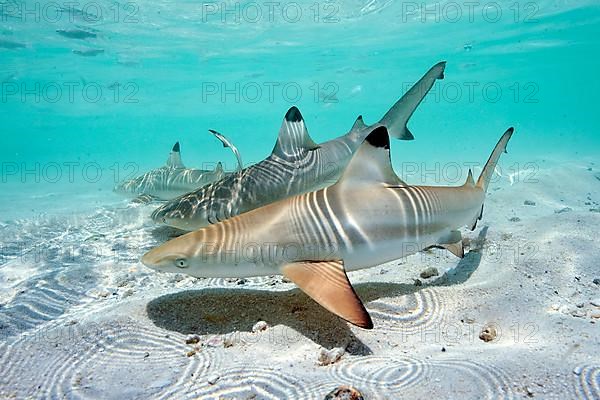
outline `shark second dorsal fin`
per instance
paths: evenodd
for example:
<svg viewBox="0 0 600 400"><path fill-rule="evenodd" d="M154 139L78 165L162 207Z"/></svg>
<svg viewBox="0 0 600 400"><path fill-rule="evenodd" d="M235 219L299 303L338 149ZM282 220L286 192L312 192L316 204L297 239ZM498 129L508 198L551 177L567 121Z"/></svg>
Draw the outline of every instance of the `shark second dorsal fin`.
<svg viewBox="0 0 600 400"><path fill-rule="evenodd" d="M215 167L214 172L217 173L222 173L224 172L223 167L221 162L220 163L219 161Z"/></svg>
<svg viewBox="0 0 600 400"><path fill-rule="evenodd" d="M180 147L179 141L178 143L177 141L172 149L172 150L167 160L166 165L171 168L185 168L181 160Z"/></svg>
<svg viewBox="0 0 600 400"><path fill-rule="evenodd" d="M465 183L465 186L475 186L475 182L473 176L472 171L473 170L469 169L467 179Z"/></svg>
<svg viewBox="0 0 600 400"><path fill-rule="evenodd" d="M386 127L380 126L371 131L357 150L344 171L337 184L344 185L349 183L362 184L376 184L378 183L396 187L408 186L394 172L391 164L389 135Z"/></svg>
<svg viewBox="0 0 600 400"><path fill-rule="evenodd" d="M286 114L281 127L277 141L272 153L284 159L294 158L307 151L317 149L318 145L313 141L309 135L302 116L297 107L291 107Z"/></svg>
<svg viewBox="0 0 600 400"><path fill-rule="evenodd" d="M363 117L362 115L359 115L350 131L353 131L362 130L367 128L367 126L364 122Z"/></svg>

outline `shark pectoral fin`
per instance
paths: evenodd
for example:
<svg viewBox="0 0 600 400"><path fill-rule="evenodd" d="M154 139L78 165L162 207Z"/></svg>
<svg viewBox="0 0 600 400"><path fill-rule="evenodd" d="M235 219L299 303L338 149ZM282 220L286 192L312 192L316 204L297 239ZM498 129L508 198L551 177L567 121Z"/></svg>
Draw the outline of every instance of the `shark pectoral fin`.
<svg viewBox="0 0 600 400"><path fill-rule="evenodd" d="M272 153L280 157L285 159L297 157L306 151L314 150L320 147L309 136L303 117L297 107L291 107L288 111L282 123L277 141Z"/></svg>
<svg viewBox="0 0 600 400"><path fill-rule="evenodd" d="M292 281L303 291L324 308L351 323L365 329L373 329L373 324L370 316L348 280L342 261L324 261L320 262L308 261L302 261L284 265L281 270L284 276Z"/></svg>

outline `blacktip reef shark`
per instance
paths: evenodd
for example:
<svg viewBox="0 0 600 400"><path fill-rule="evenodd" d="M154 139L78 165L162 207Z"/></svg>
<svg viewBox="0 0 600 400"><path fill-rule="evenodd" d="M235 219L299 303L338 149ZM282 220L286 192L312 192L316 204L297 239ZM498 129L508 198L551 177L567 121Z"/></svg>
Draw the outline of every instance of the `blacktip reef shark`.
<svg viewBox="0 0 600 400"><path fill-rule="evenodd" d="M403 182L393 171L390 158L388 130L383 126L373 129L355 154L337 183L327 188L285 199L174 239L146 253L142 258L142 264L159 271L186 274L198 277L246 277L277 274L284 275L324 308L357 326L368 329L373 327L372 320L348 279L346 272L371 267L395 260L431 247L444 247L459 256L463 256L462 234L456 229L465 226L474 229L482 215L485 196L490 180L499 159L513 133L513 128L508 129L499 140L476 183L470 170L465 185L456 187L411 186Z"/></svg>
<svg viewBox="0 0 600 400"><path fill-rule="evenodd" d="M382 125L386 126L393 137L404 140L411 140L415 138L407 127L409 119L437 79L443 79L446 62L440 62L432 67L422 78L397 101L378 123L367 127L360 115L350 131L345 135L318 145L310 138L301 114L297 107L292 107L287 113L282 123L278 138L271 155L262 161L240 171L166 203L153 212L152 218L155 222L190 231L204 227L287 197L319 189L329 185L337 180L354 152L373 128Z"/></svg>
<svg viewBox="0 0 600 400"><path fill-rule="evenodd" d="M170 200L210 183L223 178L226 174L220 161L213 170L189 169L184 166L181 159L180 146L178 141L172 149L167 160L166 165L148 172L135 178L119 183L114 189L115 192L122 194L136 196L141 202L145 202L153 200Z"/></svg>

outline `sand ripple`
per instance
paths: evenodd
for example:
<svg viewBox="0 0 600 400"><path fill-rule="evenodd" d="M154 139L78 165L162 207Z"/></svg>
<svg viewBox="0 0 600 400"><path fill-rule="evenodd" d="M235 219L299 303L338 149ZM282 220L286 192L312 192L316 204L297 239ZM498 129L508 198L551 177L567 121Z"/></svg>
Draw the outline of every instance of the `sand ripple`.
<svg viewBox="0 0 600 400"><path fill-rule="evenodd" d="M215 376L205 376L200 380L192 392L184 398L196 398L221 400L230 399L271 399L275 400L286 399L315 399L322 398L325 388L321 385L309 385L295 379L289 374L283 373L275 369L250 366L242 366L219 371ZM212 384L208 381L218 376L218 380Z"/></svg>
<svg viewBox="0 0 600 400"><path fill-rule="evenodd" d="M426 380L428 375L427 364L410 358L393 358L373 356L369 356L358 359L346 361L339 364L330 369L329 373L333 381L343 384L350 384L364 391L368 391L374 394L385 394L391 398L401 395L406 389L419 384Z"/></svg>
<svg viewBox="0 0 600 400"><path fill-rule="evenodd" d="M425 331L429 328L437 326L441 323L442 319L444 303L440 299L439 291L433 288L426 288L416 292L393 298L384 298L369 302L367 306L370 313L375 318L383 325L385 324L385 328L396 332L400 331L405 334L412 334Z"/></svg>
<svg viewBox="0 0 600 400"><path fill-rule="evenodd" d="M95 399L107 398L105 394L107 387L114 394L119 393L120 398L136 397L142 391L152 397L169 398L173 392L185 390L197 377L204 376L210 368L217 368L220 362L218 352L204 349L189 357L185 354L192 348L185 344L185 336L143 326L131 319L106 322L55 326L51 329L40 330L31 335L25 335L9 344L0 347L0 358L5 372L0 379L0 386L16 388L14 382L20 382L15 392L0 392L0 397L14 395L18 397Z"/></svg>
<svg viewBox="0 0 600 400"><path fill-rule="evenodd" d="M371 398L381 399L398 398L423 398L428 391L439 393L461 393L461 399L511 399L515 397L509 385L509 380L501 369L465 360L422 361L406 357L398 358L370 356L343 362L331 368L329 373L333 381L352 385L360 389Z"/></svg>
<svg viewBox="0 0 600 400"><path fill-rule="evenodd" d="M588 366L577 367L574 371L578 378L575 383L575 391L579 398L588 400L593 400L600 399L600 366Z"/></svg>

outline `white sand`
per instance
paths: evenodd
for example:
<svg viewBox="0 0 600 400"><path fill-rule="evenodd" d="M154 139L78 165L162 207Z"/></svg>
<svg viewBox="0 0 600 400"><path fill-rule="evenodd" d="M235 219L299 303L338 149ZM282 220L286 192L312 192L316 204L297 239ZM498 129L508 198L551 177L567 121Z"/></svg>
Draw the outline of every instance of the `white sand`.
<svg viewBox="0 0 600 400"><path fill-rule="evenodd" d="M376 329L368 331L351 326L330 314L280 277L250 279L244 284L223 279L196 279L184 276L158 274L142 266L137 259L147 249L164 240L145 217L151 208L144 207L105 211L78 220L27 222L2 226L3 244L0 272L0 398L92 398L321 399L339 384L351 384L362 391L366 399L483 398L600 399L600 303L600 286L592 281L600 278L600 213L592 210L600 208L600 180L584 164L549 167L538 174L539 183L509 183L506 179L491 187L483 218L476 232L466 232L475 249L461 261L442 251L419 254L387 265L353 273L349 276L373 317ZM329 366L317 365L320 347L347 349L341 360ZM421 271L434 265L444 275L413 284ZM483 326L493 324L499 336L488 343L478 338ZM19 242L36 244L23 255L8 244ZM252 326L261 319L270 325L264 332L251 333ZM201 336L198 346L184 343L192 332ZM537 204L524 206L526 199ZM57 254L42 256L53 249Z"/></svg>

